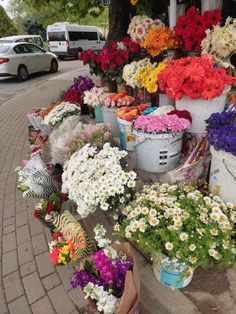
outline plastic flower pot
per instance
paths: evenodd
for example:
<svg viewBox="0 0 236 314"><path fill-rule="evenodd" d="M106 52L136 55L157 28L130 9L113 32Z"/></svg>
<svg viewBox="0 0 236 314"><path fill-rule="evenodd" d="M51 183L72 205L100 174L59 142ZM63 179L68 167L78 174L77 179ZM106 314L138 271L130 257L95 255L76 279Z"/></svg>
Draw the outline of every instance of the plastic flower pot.
<svg viewBox="0 0 236 314"><path fill-rule="evenodd" d="M121 149L129 151L134 151L135 147L135 137L132 133L132 122L117 118L120 130L120 137Z"/></svg>
<svg viewBox="0 0 236 314"><path fill-rule="evenodd" d="M205 121L214 113L223 111L225 106L226 99L227 93L231 90L231 86L227 85L224 89L222 94L218 97L209 100L201 99L203 98L196 99L192 99L187 96L183 96L182 100L176 100L176 110L186 110L190 112L192 119L192 123L191 127L187 129L187 132L200 134L204 134L207 132L205 131L206 125Z"/></svg>
<svg viewBox="0 0 236 314"><path fill-rule="evenodd" d="M108 123L111 125L111 133L113 137L119 137L120 135L120 130L116 115L116 112L117 108L112 108L102 107L103 121L105 124Z"/></svg>
<svg viewBox="0 0 236 314"><path fill-rule="evenodd" d="M183 288L190 284L191 281L193 277L193 270L184 264L176 262L176 263L171 262L167 257L163 255L159 255L154 261L153 265L153 269L155 276L157 279L163 286L171 288L176 288L178 289Z"/></svg>
<svg viewBox="0 0 236 314"><path fill-rule="evenodd" d="M96 107L95 110L95 120L97 124L102 123L103 123L103 116L102 109L98 107Z"/></svg>
<svg viewBox="0 0 236 314"><path fill-rule="evenodd" d="M212 145L210 149L212 156L210 175L210 190L214 191L219 189L219 195L225 202L229 202L235 204L236 204L236 192L235 194L236 188L236 156L230 153L222 151L216 151Z"/></svg>
<svg viewBox="0 0 236 314"><path fill-rule="evenodd" d="M183 132L175 133L166 133L154 134L144 133L140 131L134 130L133 133L136 137L135 148L137 163L138 168L145 171L149 172L158 173L164 173L169 171L179 166L180 162L182 143L183 136Z"/></svg>

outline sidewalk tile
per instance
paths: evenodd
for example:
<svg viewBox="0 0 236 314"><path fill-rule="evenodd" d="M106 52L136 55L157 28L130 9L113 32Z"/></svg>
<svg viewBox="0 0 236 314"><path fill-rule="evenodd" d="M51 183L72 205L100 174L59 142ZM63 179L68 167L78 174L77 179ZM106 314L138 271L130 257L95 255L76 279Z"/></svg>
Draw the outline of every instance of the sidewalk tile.
<svg viewBox="0 0 236 314"><path fill-rule="evenodd" d="M3 218L5 219L10 218L15 216L15 203L11 204L13 205L5 205L4 203L4 211Z"/></svg>
<svg viewBox="0 0 236 314"><path fill-rule="evenodd" d="M3 278L3 283L5 291L7 302L9 302L19 297L24 294L24 290L21 281L20 276L18 271L15 272Z"/></svg>
<svg viewBox="0 0 236 314"><path fill-rule="evenodd" d="M31 306L33 313L34 314L56 314L56 313L48 297L46 295L45 297L41 299L33 304Z"/></svg>
<svg viewBox="0 0 236 314"><path fill-rule="evenodd" d="M35 219L34 220L30 220L30 225L31 235L33 236L44 232L44 231L43 227L41 223Z"/></svg>
<svg viewBox="0 0 236 314"><path fill-rule="evenodd" d="M27 300L24 294L23 296L17 299L10 303L9 302L9 306L10 314L32 314L32 313Z"/></svg>
<svg viewBox="0 0 236 314"><path fill-rule="evenodd" d="M3 290L3 289L0 285L0 313L3 314L7 313L8 311L5 298Z"/></svg>
<svg viewBox="0 0 236 314"><path fill-rule="evenodd" d="M39 271L40 277L44 277L54 272L55 272L55 268L51 262L49 258L49 256L48 252L46 252L39 255L37 255L35 259L36 259L37 266Z"/></svg>
<svg viewBox="0 0 236 314"><path fill-rule="evenodd" d="M45 288L47 291L50 290L55 287L59 285L60 283L61 285L61 281L57 273L57 272L54 273L49 275L43 279L42 280L43 283Z"/></svg>
<svg viewBox="0 0 236 314"><path fill-rule="evenodd" d="M40 299L45 295L45 292L41 281L37 273L35 272L23 278L23 282L24 286L27 296L29 303L30 304L31 304Z"/></svg>
<svg viewBox="0 0 236 314"><path fill-rule="evenodd" d="M15 231L15 225L13 225L15 224L4 227L3 234L7 234Z"/></svg>
<svg viewBox="0 0 236 314"><path fill-rule="evenodd" d="M24 225L28 223L27 211L21 211L23 212L16 213L16 226L18 227Z"/></svg>
<svg viewBox="0 0 236 314"><path fill-rule="evenodd" d="M57 314L69 314L76 309L75 308L75 307L71 300L68 296L65 289L64 289L62 285L59 286L54 288L48 292L48 294L52 302Z"/></svg>
<svg viewBox="0 0 236 314"><path fill-rule="evenodd" d="M66 267L62 267L58 266L57 269L57 271L63 283L64 287L66 290L70 290L71 289L70 280L69 280L71 275L75 270L72 264L68 264Z"/></svg>
<svg viewBox="0 0 236 314"><path fill-rule="evenodd" d="M27 242L18 246L18 251L19 265L21 265L31 261L33 261L34 257L33 254L32 245L31 247L31 242Z"/></svg>
<svg viewBox="0 0 236 314"><path fill-rule="evenodd" d="M20 227L19 226L16 230L17 236L17 245L22 244L31 240L30 231L29 232L29 227L28 225L24 225Z"/></svg>
<svg viewBox="0 0 236 314"><path fill-rule="evenodd" d="M7 253L3 254L2 264L3 270L3 276L7 275L17 270L18 269L17 252L18 251L14 250Z"/></svg>
<svg viewBox="0 0 236 314"><path fill-rule="evenodd" d="M26 263L20 266L20 271L21 277L24 277L36 271L36 265L35 261L31 261L31 262Z"/></svg>
<svg viewBox="0 0 236 314"><path fill-rule="evenodd" d="M3 224L4 227L7 226L14 224L15 224L15 217L11 217L11 218L4 219Z"/></svg>
<svg viewBox="0 0 236 314"><path fill-rule="evenodd" d="M12 250L16 249L16 236L15 232L10 233L5 235L3 235L3 253L5 253Z"/></svg>
<svg viewBox="0 0 236 314"><path fill-rule="evenodd" d="M46 251L48 252L48 246L45 236L46 235L42 233L37 235L36 235L32 237L32 242L33 246L34 254L37 255Z"/></svg>

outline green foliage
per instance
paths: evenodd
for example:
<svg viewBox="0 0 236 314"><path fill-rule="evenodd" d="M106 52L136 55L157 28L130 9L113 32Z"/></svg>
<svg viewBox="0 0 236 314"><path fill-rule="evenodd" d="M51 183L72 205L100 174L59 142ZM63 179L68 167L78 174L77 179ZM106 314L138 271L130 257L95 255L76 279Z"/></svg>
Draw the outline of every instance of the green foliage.
<svg viewBox="0 0 236 314"><path fill-rule="evenodd" d="M4 37L13 35L17 35L18 34L18 30L16 28L14 24L7 14L5 10L1 5L0 7L0 37Z"/></svg>

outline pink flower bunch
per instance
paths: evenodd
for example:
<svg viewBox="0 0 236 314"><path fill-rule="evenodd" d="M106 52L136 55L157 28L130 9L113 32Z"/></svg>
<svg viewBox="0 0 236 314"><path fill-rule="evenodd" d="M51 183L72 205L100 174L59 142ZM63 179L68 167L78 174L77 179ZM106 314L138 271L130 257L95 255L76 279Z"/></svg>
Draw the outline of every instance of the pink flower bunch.
<svg viewBox="0 0 236 314"><path fill-rule="evenodd" d="M93 261L95 264L96 268L100 273L100 278L102 278L105 282L106 284L113 285L116 283L117 278L117 274L114 266L110 258L106 256L103 250L100 250L93 254Z"/></svg>
<svg viewBox="0 0 236 314"><path fill-rule="evenodd" d="M139 116L136 120L134 124L134 128L138 130L142 130L143 132L150 133L164 133L173 132L175 133L180 132L190 127L191 124L189 120L183 118L179 118L176 114L172 115L164 114L162 115L156 116L158 115L153 115Z"/></svg>

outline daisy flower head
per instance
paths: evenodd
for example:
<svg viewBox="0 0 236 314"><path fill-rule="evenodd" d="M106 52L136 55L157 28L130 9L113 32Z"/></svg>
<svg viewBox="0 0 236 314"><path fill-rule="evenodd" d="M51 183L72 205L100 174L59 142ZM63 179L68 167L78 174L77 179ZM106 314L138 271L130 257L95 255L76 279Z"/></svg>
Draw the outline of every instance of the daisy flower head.
<svg viewBox="0 0 236 314"><path fill-rule="evenodd" d="M188 234L184 232L183 231L180 235L180 237L179 237L181 241L185 241L188 240Z"/></svg>
<svg viewBox="0 0 236 314"><path fill-rule="evenodd" d="M173 243L169 242L168 241L165 245L166 250L171 251L172 250L174 246Z"/></svg>
<svg viewBox="0 0 236 314"><path fill-rule="evenodd" d="M191 244L189 247L190 251L193 251L191 252L195 251L196 247L196 245L195 244Z"/></svg>
<svg viewBox="0 0 236 314"><path fill-rule="evenodd" d="M157 226L158 225L160 221L155 217L151 217L149 220L149 224L152 226Z"/></svg>

